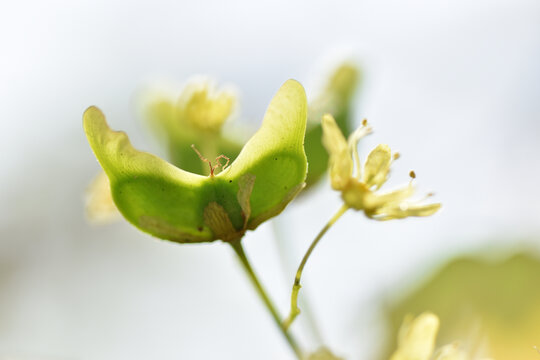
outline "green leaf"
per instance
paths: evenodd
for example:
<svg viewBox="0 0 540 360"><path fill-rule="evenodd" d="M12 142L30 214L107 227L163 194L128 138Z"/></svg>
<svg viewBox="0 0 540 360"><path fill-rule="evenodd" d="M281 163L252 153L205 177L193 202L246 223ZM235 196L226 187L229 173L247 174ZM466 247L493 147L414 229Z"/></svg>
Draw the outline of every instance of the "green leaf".
<svg viewBox="0 0 540 360"><path fill-rule="evenodd" d="M272 101L265 115L262 126L243 148L238 157L229 167L217 175L205 177L182 170L155 156L134 149L125 133L111 130L107 124L104 115L97 107L89 107L83 117L83 125L91 147L110 180L112 195L116 205L125 218L140 229L160 238L180 242L201 242L219 239L230 241L240 238L247 229L254 229L262 222L280 213L302 188L306 177L307 163L303 145L307 115L307 108L304 90L298 82L289 79L280 89ZM249 193L249 206L245 199ZM245 180L246 175L255 181ZM251 214L243 213L249 208Z"/></svg>

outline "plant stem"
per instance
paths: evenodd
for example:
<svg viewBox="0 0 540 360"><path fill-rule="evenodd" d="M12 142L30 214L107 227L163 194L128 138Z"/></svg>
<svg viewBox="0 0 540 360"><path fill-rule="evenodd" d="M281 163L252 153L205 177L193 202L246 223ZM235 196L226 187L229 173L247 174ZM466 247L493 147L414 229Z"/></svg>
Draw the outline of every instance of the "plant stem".
<svg viewBox="0 0 540 360"><path fill-rule="evenodd" d="M286 331L288 329L295 319L300 313L300 309L298 307L298 295L301 287L300 282L303 270L307 262L307 261L314 249L325 234L331 227L349 208L345 203L327 223L321 230L312 242L306 253L303 258L298 268L295 278L292 290L291 297L291 307L289 315L283 322L283 327Z"/></svg>
<svg viewBox="0 0 540 360"><path fill-rule="evenodd" d="M240 240L230 243L241 262L243 267L264 304L271 315L275 323L278 327L298 359L302 359L302 353L294 337L281 325L281 317L259 281L257 276L254 272L248 259L247 258Z"/></svg>
<svg viewBox="0 0 540 360"><path fill-rule="evenodd" d="M283 218L278 217L272 220L272 226L275 237L275 242L283 271L283 275L287 278L290 271L294 271L291 267L292 263L291 255L287 248L288 243L284 237L280 221L284 221ZM321 332L314 317L310 304L305 296L300 301L303 311L304 317L307 321L309 328L317 343L324 343Z"/></svg>

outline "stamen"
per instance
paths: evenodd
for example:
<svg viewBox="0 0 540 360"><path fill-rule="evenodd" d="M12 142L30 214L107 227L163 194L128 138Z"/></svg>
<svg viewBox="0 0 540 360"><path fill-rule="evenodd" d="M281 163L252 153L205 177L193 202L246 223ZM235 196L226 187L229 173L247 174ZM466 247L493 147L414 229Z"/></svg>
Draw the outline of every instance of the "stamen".
<svg viewBox="0 0 540 360"><path fill-rule="evenodd" d="M222 171L226 169L229 164L230 160L227 156L223 155L224 154L220 155L215 159L216 165L212 165L211 161L210 161L203 156L196 148L194 144L192 144L191 147L197 154L199 157L201 161L206 162L209 164L210 172L210 177L212 177L215 175L215 171L218 167L222 166ZM226 159L226 161L225 165L222 165L220 161L222 159Z"/></svg>
<svg viewBox="0 0 540 360"><path fill-rule="evenodd" d="M211 178L214 174L214 169L210 161L203 156L196 148L194 144L191 144L191 148L196 152L199 157L201 161L209 163L210 173Z"/></svg>
<svg viewBox="0 0 540 360"><path fill-rule="evenodd" d="M194 144L191 144L191 148L195 151L201 160L201 161L208 162L209 162L196 148Z"/></svg>
<svg viewBox="0 0 540 360"><path fill-rule="evenodd" d="M229 165L230 159L226 156L222 154L223 155L219 155L215 160L216 164L213 168L214 172L220 165L222 168L221 172L222 171L224 171L227 167ZM226 159L226 161L225 165L223 165L218 161L222 159Z"/></svg>
<svg viewBox="0 0 540 360"><path fill-rule="evenodd" d="M435 195L433 192L430 192L428 193L418 200L416 201L419 203L424 201Z"/></svg>
<svg viewBox="0 0 540 360"><path fill-rule="evenodd" d="M354 142L352 151L353 151L354 160L356 168L356 177L359 181L361 177L361 169L360 158L359 158L357 142Z"/></svg>
<svg viewBox="0 0 540 360"><path fill-rule="evenodd" d="M392 154L391 163L390 163L391 165L402 156L401 155L399 152L396 152Z"/></svg>
<svg viewBox="0 0 540 360"><path fill-rule="evenodd" d="M354 159L356 170L356 177L359 181L361 177L361 165L358 153L358 143L360 139L368 135L372 132L372 128L368 124L367 119L362 119L362 125L358 128L349 136L348 141L349 148L351 152Z"/></svg>

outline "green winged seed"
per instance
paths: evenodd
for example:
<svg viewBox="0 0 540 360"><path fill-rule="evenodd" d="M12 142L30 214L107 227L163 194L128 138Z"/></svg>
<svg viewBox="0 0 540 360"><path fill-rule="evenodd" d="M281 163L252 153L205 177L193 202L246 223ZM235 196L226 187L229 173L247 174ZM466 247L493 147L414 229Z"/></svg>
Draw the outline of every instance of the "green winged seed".
<svg viewBox="0 0 540 360"><path fill-rule="evenodd" d="M184 171L156 156L135 149L124 132L113 131L109 127L102 112L96 107L87 108L83 116L83 125L91 147L110 180L112 196L116 205L125 218L141 230L160 238L178 242L207 242L217 240L231 241L241 238L246 230L252 230L268 219L280 213L303 187L307 170L307 162L303 144L306 126L307 113L306 96L302 86L294 80L288 80L279 90L269 105L261 127L246 144L231 165L217 175L207 177Z"/></svg>

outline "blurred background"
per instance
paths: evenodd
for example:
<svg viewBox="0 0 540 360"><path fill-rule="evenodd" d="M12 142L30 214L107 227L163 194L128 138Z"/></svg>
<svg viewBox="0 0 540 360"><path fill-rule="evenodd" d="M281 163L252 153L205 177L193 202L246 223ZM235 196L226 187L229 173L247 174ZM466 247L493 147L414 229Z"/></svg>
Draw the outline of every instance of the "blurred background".
<svg viewBox="0 0 540 360"><path fill-rule="evenodd" d="M0 359L292 359L291 354L227 246L219 242L206 245L179 245L153 239L123 221L104 226L90 226L84 216L84 191L100 169L82 131L82 112L92 104L102 108L112 128L126 130L136 147L162 155L160 147L138 115L137 94L149 87L179 88L193 74L208 74L222 83L234 83L240 97L237 123L256 129L273 94L286 79L295 78L305 85L308 97L313 97L333 66L343 59L355 60L363 69L362 83L355 99L356 123L366 116L376 131L361 145L362 155L379 142L386 143L403 155L393 168L390 186L407 182L409 170L414 169L421 192L434 191L444 210L432 217L380 223L368 220L360 213L348 212L327 235L307 265L301 296L308 297L324 342L337 354L349 359L383 358L403 313L430 310L441 312L442 326L458 312L482 328L486 323L498 333L488 341L502 343L499 360L506 359L504 349L522 349L520 359L540 359L532 347L540 344L539 250L540 246L540 2L535 0L463 1L310 1L59 1L3 2L0 13ZM294 271L305 250L320 228L340 206L340 198L325 179L312 193L292 203L278 221L287 241L288 259L279 259L271 222L248 234L244 243L254 266L283 313L287 312ZM293 328L306 348L315 350L321 343L309 330L303 316ZM450 260L465 253L469 260ZM471 335L468 321L462 336ZM448 343L460 335L452 331Z"/></svg>

